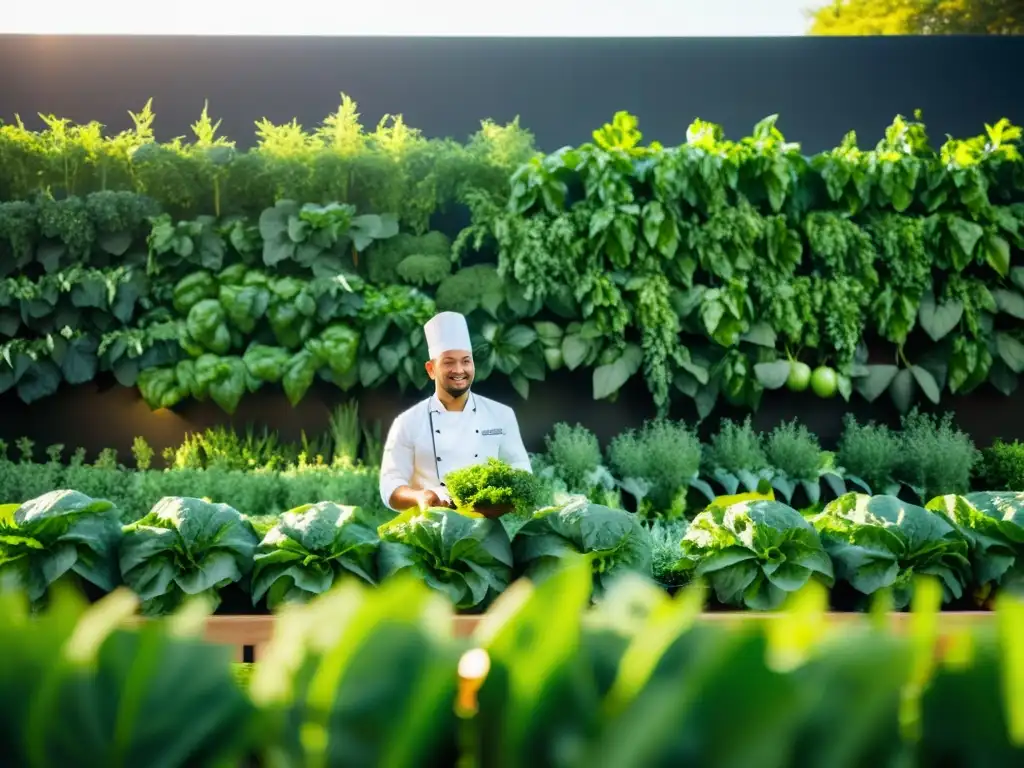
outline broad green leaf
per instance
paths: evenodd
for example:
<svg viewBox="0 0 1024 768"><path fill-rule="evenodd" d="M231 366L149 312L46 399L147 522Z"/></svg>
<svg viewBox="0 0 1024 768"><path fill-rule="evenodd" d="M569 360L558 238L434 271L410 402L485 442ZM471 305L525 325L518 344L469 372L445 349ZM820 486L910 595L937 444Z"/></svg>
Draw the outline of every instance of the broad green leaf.
<svg viewBox="0 0 1024 768"><path fill-rule="evenodd" d="M590 354L591 346L589 342L578 335L572 334L566 334L562 341L562 349L563 359L568 370L574 370L582 364Z"/></svg>
<svg viewBox="0 0 1024 768"><path fill-rule="evenodd" d="M79 336L68 341L59 360L55 360L60 365L64 380L73 385L83 384L93 380L97 373L99 361L97 355L99 340L90 336Z"/></svg>
<svg viewBox="0 0 1024 768"><path fill-rule="evenodd" d="M143 614L158 615L178 609L186 595L201 593L210 598L214 607L219 603L218 589L241 580L250 573L255 549L258 541L251 524L230 506L189 497L164 497L147 516L125 527L120 553L120 568L125 582L143 601Z"/></svg>
<svg viewBox="0 0 1024 768"><path fill-rule="evenodd" d="M529 380L519 371L513 371L510 377L510 382L519 396L525 400L527 400L529 396L530 384Z"/></svg>
<svg viewBox="0 0 1024 768"><path fill-rule="evenodd" d="M701 385L706 385L709 380L709 372L707 368L687 360L680 362L680 367Z"/></svg>
<svg viewBox="0 0 1024 768"><path fill-rule="evenodd" d="M1010 271L1010 277L1013 284L1020 290L1024 291L1024 267L1013 267Z"/></svg>
<svg viewBox="0 0 1024 768"><path fill-rule="evenodd" d="M773 477L771 482L773 489L779 493L787 503L791 502L796 486L794 481L783 475L777 475Z"/></svg>
<svg viewBox="0 0 1024 768"><path fill-rule="evenodd" d="M894 365L869 365L867 376L856 378L855 388L868 402L873 402L885 392L890 386L899 372L899 368Z"/></svg>
<svg viewBox="0 0 1024 768"><path fill-rule="evenodd" d="M937 341L943 338L958 325L963 315L964 307L961 301L955 300L937 304L933 293L929 291L922 296L919 312L919 319L921 326L933 341Z"/></svg>
<svg viewBox="0 0 1024 768"><path fill-rule="evenodd" d="M1019 379L1016 373L1001 359L997 359L993 363L989 371L989 379L993 386L1004 395L1007 396L1014 394L1019 386Z"/></svg>
<svg viewBox="0 0 1024 768"><path fill-rule="evenodd" d="M982 246L984 249L986 262L990 266L1002 277L1007 277L1010 267L1010 249L1009 244L1002 236L990 233L984 238Z"/></svg>
<svg viewBox="0 0 1024 768"><path fill-rule="evenodd" d="M592 239L606 230L615 218L615 209L606 207L598 210L591 216L589 228L589 237Z"/></svg>
<svg viewBox="0 0 1024 768"><path fill-rule="evenodd" d="M534 328L538 336L545 345L560 344L564 334L563 329L556 324L548 321L538 321L534 323Z"/></svg>
<svg viewBox="0 0 1024 768"><path fill-rule="evenodd" d="M643 224L643 232L645 240L650 248L656 249L660 238L661 228L666 216L663 205L659 201L655 200L647 203L644 208L642 216Z"/></svg>
<svg viewBox="0 0 1024 768"><path fill-rule="evenodd" d="M778 389L785 385L791 371L791 363L787 360L778 360L773 362L757 363L754 367L754 371L758 382L766 389L773 390Z"/></svg>
<svg viewBox="0 0 1024 768"><path fill-rule="evenodd" d="M695 489L703 495L709 502L715 499L716 495L709 483L696 477L689 480L689 486Z"/></svg>
<svg viewBox="0 0 1024 768"><path fill-rule="evenodd" d="M497 599L473 633L474 644L486 650L496 665L500 665L507 678L502 686L494 675L486 681L480 693L481 710L476 720L481 723L482 753L502 756L502 762L511 765L528 765L532 755L548 751L535 739L553 722L562 722L567 713L554 711L546 705L554 693L554 682L569 671L580 650L583 612L591 593L591 570L586 558L577 554L564 560L560 567L539 583L523 580L516 582Z"/></svg>
<svg viewBox="0 0 1024 768"><path fill-rule="evenodd" d="M1024 345L1016 338L1005 332L998 332L995 339L996 343L996 348L1001 359L1012 372L1018 374L1024 372Z"/></svg>
<svg viewBox="0 0 1024 768"><path fill-rule="evenodd" d="M947 219L947 226L949 231L953 236L959 252L952 261L958 270L962 270L973 256L975 247L984 234L984 229L980 225L951 214Z"/></svg>
<svg viewBox="0 0 1024 768"><path fill-rule="evenodd" d="M533 329L524 325L515 325L504 330L500 337L499 344L504 347L508 347L518 351L524 349L537 340L537 332Z"/></svg>
<svg viewBox="0 0 1024 768"><path fill-rule="evenodd" d="M990 290L992 295L1000 312L1007 314L1019 319L1024 319L1024 295L1016 291L1000 288Z"/></svg>
<svg viewBox="0 0 1024 768"><path fill-rule="evenodd" d="M835 472L824 472L821 477L828 485L833 495L837 497L847 493L846 485L843 477Z"/></svg>
<svg viewBox="0 0 1024 768"><path fill-rule="evenodd" d="M801 480L800 484L809 501L812 506L817 505L820 500L821 492L820 482L816 480Z"/></svg>
<svg viewBox="0 0 1024 768"><path fill-rule="evenodd" d="M98 238L97 242L101 249L112 256L119 257L125 254L131 245L132 241L131 233L122 230L114 232L101 234Z"/></svg>
<svg viewBox="0 0 1024 768"><path fill-rule="evenodd" d="M618 358L611 363L596 367L593 374L593 396L595 400L605 399L619 390L639 369L642 362L643 354L642 350L639 346L630 344L626 347Z"/></svg>
<svg viewBox="0 0 1024 768"><path fill-rule="evenodd" d="M901 369L891 381L889 392L893 402L900 413L905 413L909 411L914 400L915 390L915 377L910 369Z"/></svg>
<svg viewBox="0 0 1024 768"><path fill-rule="evenodd" d="M508 536L498 520L476 517L451 509L431 509L423 511L413 508L404 512L378 528L378 535L387 546L382 545L379 562L380 579L388 578L402 572L408 572L423 580L427 585L447 596L458 608L472 608L483 604L507 588L511 578L512 553Z"/></svg>
<svg viewBox="0 0 1024 768"><path fill-rule="evenodd" d="M32 403L50 396L56 392L60 385L62 378L61 370L50 360L40 360L27 369L17 382L16 390L21 400L27 404Z"/></svg>
<svg viewBox="0 0 1024 768"><path fill-rule="evenodd" d="M768 323L756 323L743 335L742 340L763 347L774 349L776 345L777 337L775 332Z"/></svg>
<svg viewBox="0 0 1024 768"><path fill-rule="evenodd" d="M649 577L651 573L651 544L649 534L635 515L579 499L564 505L546 508L537 512L516 534L513 544L514 560L530 578L538 582L579 553L589 557L594 573L594 588L600 593L619 572L635 571Z"/></svg>
<svg viewBox="0 0 1024 768"><path fill-rule="evenodd" d="M910 371L918 385L927 398L933 403L938 404L940 400L941 394L938 386L932 374L924 368L918 365L912 365Z"/></svg>

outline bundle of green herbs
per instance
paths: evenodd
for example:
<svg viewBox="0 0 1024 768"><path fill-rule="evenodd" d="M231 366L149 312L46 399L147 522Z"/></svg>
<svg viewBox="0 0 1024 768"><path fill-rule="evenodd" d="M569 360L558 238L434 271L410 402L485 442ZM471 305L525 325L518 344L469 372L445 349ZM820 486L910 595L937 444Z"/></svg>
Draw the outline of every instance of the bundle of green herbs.
<svg viewBox="0 0 1024 768"><path fill-rule="evenodd" d="M491 457L484 463L452 471L444 477L445 485L458 509L475 511L489 517L513 513L518 517L529 517L540 503L540 482L530 471L515 469L502 460Z"/></svg>

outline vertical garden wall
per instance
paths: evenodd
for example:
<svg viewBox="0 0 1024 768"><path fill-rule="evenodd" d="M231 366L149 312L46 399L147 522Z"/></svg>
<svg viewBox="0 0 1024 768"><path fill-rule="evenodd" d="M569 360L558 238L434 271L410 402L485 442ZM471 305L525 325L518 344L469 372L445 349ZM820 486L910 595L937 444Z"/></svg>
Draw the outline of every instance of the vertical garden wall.
<svg viewBox="0 0 1024 768"><path fill-rule="evenodd" d="M5 276L30 294L6 293L4 330L13 342L0 436L82 445L91 451L114 445L125 455L137 434L159 447L179 442L184 431L226 422L264 424L290 438L323 429L329 405L356 397L364 419L385 423L420 394L416 324L440 305L472 312L480 334L513 330L511 337L491 337L479 389L515 405L531 449L557 420L580 421L605 440L661 411L691 421L752 413L762 429L796 416L830 444L846 411L895 423L909 405L952 412L979 444L1024 433L1024 412L1015 393L1017 297L1012 267L1019 243L1016 167L984 146L1002 117L1021 123L1021 88L1010 64L1023 51L1019 40L930 39L616 40L45 39L7 37L0 44L0 109L8 125L0 178L5 213ZM533 155L593 142L592 133L622 109L639 118L642 140L614 128L597 148L641 157L653 141L684 148L648 156L659 169L678 160L699 175L701 147L730 155L740 176L718 167L722 194L683 183L657 190L682 206L666 220L645 206L653 181L631 171L623 186L598 189L585 170L554 156L521 179L541 197L519 194L511 216L493 213L507 202L512 172ZM614 279L564 305L529 288L588 276L579 262L567 270L528 260L529 235L556 236L550 222L570 210L589 219L566 230L582 249L603 249L608 261L589 265ZM835 398L777 388L788 357L798 353L813 369L824 363L839 374ZM782 328L797 306L777 307L770 340L761 331L775 287L767 277L790 269L808 300L801 328ZM641 281L664 269L639 266L649 251L687 266L667 278L672 299L643 305ZM841 279L853 279L861 291L844 332L838 325ZM476 303L458 296L460 280L485 288L494 272L502 279ZM771 257L784 259L759 275L722 265ZM966 169L959 176L943 168L946 134L967 140L945 146ZM675 322L683 323L685 361L667 347ZM324 288L341 255L352 284ZM600 287L626 314L594 313ZM893 261L917 253L918 274L896 275ZM355 99L364 130L355 128L353 105L337 110L339 90ZM181 290L181 281L205 270L218 279ZM869 182L828 170L861 163ZM314 309L285 323L285 306ZM920 107L928 135L926 148L913 114ZM355 369L343 362L345 343L354 344ZM606 346L583 343L595 327ZM455 262L434 259L455 243ZM101 143L89 121L106 125ZM657 319L657 306L681 319ZM180 347L184 327L195 344ZM851 155L850 130L862 155Z"/></svg>

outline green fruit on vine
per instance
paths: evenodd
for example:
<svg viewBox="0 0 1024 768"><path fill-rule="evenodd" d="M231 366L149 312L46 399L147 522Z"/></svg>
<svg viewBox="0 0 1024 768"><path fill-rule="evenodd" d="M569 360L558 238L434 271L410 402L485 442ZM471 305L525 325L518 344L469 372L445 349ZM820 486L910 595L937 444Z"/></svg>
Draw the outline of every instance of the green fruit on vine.
<svg viewBox="0 0 1024 768"><path fill-rule="evenodd" d="M823 398L830 398L834 396L838 389L838 377L835 370L827 366L819 366L813 373L811 377L811 387L815 394Z"/></svg>
<svg viewBox="0 0 1024 768"><path fill-rule="evenodd" d="M794 392L802 392L806 390L810 384L812 373L810 367L805 363L798 361L791 362L790 372L786 384L788 389Z"/></svg>
<svg viewBox="0 0 1024 768"><path fill-rule="evenodd" d="M562 367L564 361L561 349L557 347L544 348L544 356L549 370L556 371Z"/></svg>

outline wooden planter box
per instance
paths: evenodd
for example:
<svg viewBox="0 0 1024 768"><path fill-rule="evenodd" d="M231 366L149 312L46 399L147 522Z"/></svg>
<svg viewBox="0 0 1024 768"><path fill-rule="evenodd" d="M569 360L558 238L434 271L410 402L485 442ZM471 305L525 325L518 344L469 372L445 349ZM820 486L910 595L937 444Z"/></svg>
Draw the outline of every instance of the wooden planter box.
<svg viewBox="0 0 1024 768"><path fill-rule="evenodd" d="M205 636L208 641L234 647L236 661L257 661L261 658L263 649L273 636L275 617L270 615L214 616L207 620ZM993 626L997 616L991 612L945 612L939 614L940 649L944 641L956 632ZM780 618L781 614L740 611L736 612L710 612L701 614L699 621L736 625L754 621L771 621ZM454 636L466 638L472 635L482 617L454 615L452 619ZM868 617L861 613L837 613L827 613L827 621L834 625L868 622ZM894 612L887 617L891 629L896 632L908 631L914 614Z"/></svg>

